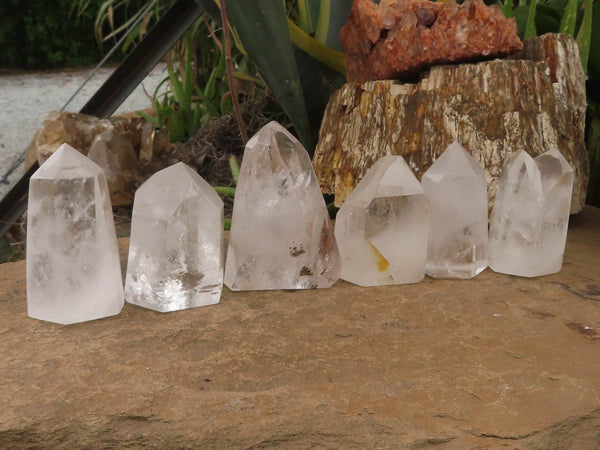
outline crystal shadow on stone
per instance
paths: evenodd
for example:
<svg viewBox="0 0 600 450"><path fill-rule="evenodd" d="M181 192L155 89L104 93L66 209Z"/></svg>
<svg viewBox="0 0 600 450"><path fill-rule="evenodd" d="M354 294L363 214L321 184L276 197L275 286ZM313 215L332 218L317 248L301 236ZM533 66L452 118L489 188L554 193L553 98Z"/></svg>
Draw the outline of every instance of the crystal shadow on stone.
<svg viewBox="0 0 600 450"><path fill-rule="evenodd" d="M178 163L154 174L137 190L134 202L129 254L125 286L126 302L161 312L167 312L219 303L223 279L223 202L213 188L192 169L183 163Z"/></svg>
<svg viewBox="0 0 600 450"><path fill-rule="evenodd" d="M424 279L428 233L428 203L422 187L402 157L389 155L381 158L372 166L343 204L336 217L335 232L342 260L342 279L363 286L370 286L415 283Z"/></svg>
<svg viewBox="0 0 600 450"><path fill-rule="evenodd" d="M31 176L28 205L27 246L27 297L28 313L30 317L62 324L68 324L92 320L118 314L123 306L124 300L121 273L115 229L106 178L102 169L69 145L64 144Z"/></svg>
<svg viewBox="0 0 600 450"><path fill-rule="evenodd" d="M484 171L478 163L456 140L439 156L435 162L424 174L421 181L422 186L428 198L430 207L428 249L426 272L429 276L436 278L472 278L484 270L487 266L488 223L487 186Z"/></svg>
<svg viewBox="0 0 600 450"><path fill-rule="evenodd" d="M538 156L535 160L523 150L516 152L506 161L500 181L490 221L489 238L490 268L497 272L529 277L540 276L558 272L561 268L567 233L574 171L558 149L553 149Z"/></svg>
<svg viewBox="0 0 600 450"><path fill-rule="evenodd" d="M270 122L249 140L244 153L235 198L225 273L225 284L233 291L252 290L326 288L334 284L339 277L340 269L339 253L328 212L308 154L299 141L277 122Z"/></svg>

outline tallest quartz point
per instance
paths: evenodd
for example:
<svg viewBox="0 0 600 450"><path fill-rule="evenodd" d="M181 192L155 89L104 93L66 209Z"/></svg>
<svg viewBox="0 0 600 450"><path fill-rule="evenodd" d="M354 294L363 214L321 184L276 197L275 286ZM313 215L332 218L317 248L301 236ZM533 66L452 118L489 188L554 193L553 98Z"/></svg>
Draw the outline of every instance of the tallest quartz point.
<svg viewBox="0 0 600 450"><path fill-rule="evenodd" d="M338 279L341 267L339 254L328 212L308 154L297 139L276 122L270 122L248 141L245 149L236 191L225 274L225 284L232 290L304 289L329 287Z"/></svg>
<svg viewBox="0 0 600 450"><path fill-rule="evenodd" d="M103 170L97 165L70 146L63 144L41 167L30 179L27 239L27 300L29 317L62 324L68 324L101 318L119 313L124 303L121 273L115 230L107 183Z"/></svg>

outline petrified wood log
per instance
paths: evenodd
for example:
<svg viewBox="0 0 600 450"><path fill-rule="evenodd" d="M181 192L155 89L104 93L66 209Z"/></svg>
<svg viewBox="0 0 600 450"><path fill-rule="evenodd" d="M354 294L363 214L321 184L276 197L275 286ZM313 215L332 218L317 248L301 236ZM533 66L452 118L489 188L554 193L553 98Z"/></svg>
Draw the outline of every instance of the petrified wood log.
<svg viewBox="0 0 600 450"><path fill-rule="evenodd" d="M575 176L571 212L579 212L584 204L589 172L588 158L584 142L584 132L586 103L584 75L576 42L566 35L549 34L525 42L524 50L510 60L497 60L472 64L433 67L417 84L405 84L392 80L373 81L362 84L348 83L333 94L326 109L313 162L323 193L335 194L335 204L340 206L371 165L380 157L389 154L403 155L419 179L445 148L456 139L485 167L488 185L488 202L491 209L505 158L513 152L522 149L535 156L556 146L574 168Z"/></svg>
<svg viewBox="0 0 600 450"><path fill-rule="evenodd" d="M456 63L462 61L479 61L509 54L522 49L522 44L517 35L515 18L507 19L497 5L488 6L480 0L467 0L459 6L454 0L446 2L432 2L428 0L384 0L377 4L370 0L355 0L348 21L341 30L340 38L345 50L348 81L359 82L391 78L398 79L409 79L429 67L443 63Z"/></svg>

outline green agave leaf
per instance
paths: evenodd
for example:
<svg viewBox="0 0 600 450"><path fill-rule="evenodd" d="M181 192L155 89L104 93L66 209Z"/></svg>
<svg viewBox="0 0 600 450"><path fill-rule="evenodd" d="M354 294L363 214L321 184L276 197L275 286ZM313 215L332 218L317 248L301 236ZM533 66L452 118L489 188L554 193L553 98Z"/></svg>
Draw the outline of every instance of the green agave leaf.
<svg viewBox="0 0 600 450"><path fill-rule="evenodd" d="M286 13L283 2L271 0L227 0L226 5L229 19L250 58L255 62L265 80L293 124L300 139L307 149L312 149L312 142L303 90L295 58L286 18Z"/></svg>
<svg viewBox="0 0 600 450"><path fill-rule="evenodd" d="M298 23L301 29L307 33L314 33L316 29L319 18L320 10L320 0L298 0L297 4L299 15L298 19Z"/></svg>
<svg viewBox="0 0 600 450"><path fill-rule="evenodd" d="M600 116L595 116L590 120L588 128L588 138L586 144L589 153L590 165L590 177L588 185L586 203L596 206L600 206Z"/></svg>
<svg viewBox="0 0 600 450"><path fill-rule="evenodd" d="M344 58L344 54L330 48L304 32L296 25L292 21L288 20L289 32L293 43L299 48L320 62L341 74L345 74Z"/></svg>
<svg viewBox="0 0 600 450"><path fill-rule="evenodd" d="M320 6L320 13L315 35L316 40L324 44L328 47L341 52L344 50L339 37L340 31L342 27L347 21L353 4L353 0L322 0Z"/></svg>
<svg viewBox="0 0 600 450"><path fill-rule="evenodd" d="M588 63L588 75L592 78L600 82L600 2L593 2L592 27L590 41L590 49Z"/></svg>
<svg viewBox="0 0 600 450"><path fill-rule="evenodd" d="M505 0L505 1L502 7L502 10L505 16L505 17L509 18L513 16L513 0Z"/></svg>
<svg viewBox="0 0 600 450"><path fill-rule="evenodd" d="M537 0L531 0L529 6L527 21L524 35L524 39L529 39L534 37L537 35L535 23L536 10L537 4Z"/></svg>
<svg viewBox="0 0 600 450"><path fill-rule="evenodd" d="M593 10L592 0L584 0L583 6L584 8L584 13L581 25L577 35L577 42L579 46L582 64L585 73L587 70L589 56L591 41Z"/></svg>
<svg viewBox="0 0 600 450"><path fill-rule="evenodd" d="M325 65L299 48L295 46L294 53L298 66L303 89L305 94L305 101L307 109L310 127L316 140L325 108L332 93L343 85L346 80L345 76ZM307 148L308 152L312 154L312 149Z"/></svg>
<svg viewBox="0 0 600 450"><path fill-rule="evenodd" d="M575 28L577 20L578 4L579 4L578 0L568 0L567 4L565 8L559 30L560 33L567 34L573 36L575 32Z"/></svg>

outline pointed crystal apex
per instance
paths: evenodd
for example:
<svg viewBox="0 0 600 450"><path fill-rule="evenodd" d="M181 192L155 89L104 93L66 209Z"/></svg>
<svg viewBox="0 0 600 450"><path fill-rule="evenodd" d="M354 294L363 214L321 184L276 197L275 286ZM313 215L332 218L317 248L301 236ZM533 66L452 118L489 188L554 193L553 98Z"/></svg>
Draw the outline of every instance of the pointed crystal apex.
<svg viewBox="0 0 600 450"><path fill-rule="evenodd" d="M74 148L68 144L64 143L52 154L32 176L35 179L61 179L82 176L95 176L102 173L102 168Z"/></svg>
<svg viewBox="0 0 600 450"><path fill-rule="evenodd" d="M420 185L401 156L386 156L376 162L359 183L338 212L335 227L335 233L342 259L342 278L350 282L364 286L386 285L418 282L424 277L427 245L427 201Z"/></svg>
<svg viewBox="0 0 600 450"><path fill-rule="evenodd" d="M117 314L123 306L123 293L119 257L115 230L106 179L102 169L71 147L64 144L31 176L28 206L27 259L27 300L29 317L64 324L82 322Z"/></svg>
<svg viewBox="0 0 600 450"><path fill-rule="evenodd" d="M490 266L494 271L527 277L540 276L558 272L561 268L566 238L573 180L573 172L558 150L554 149L539 156L534 160L523 151L518 152L507 161L499 185L490 222L489 247L490 251Z"/></svg>
<svg viewBox="0 0 600 450"><path fill-rule="evenodd" d="M456 142L447 148L423 176L421 183L430 203L430 211L428 252L426 269L427 274L435 278L472 278L487 267L488 222L487 211L487 185L484 172L479 165L464 149L461 145Z"/></svg>
<svg viewBox="0 0 600 450"><path fill-rule="evenodd" d="M454 140L435 161L433 165L426 171L427 175L431 180L439 182L444 176L462 176L460 177L471 176L479 177L485 175L484 171L476 160L465 150L463 146Z"/></svg>
<svg viewBox="0 0 600 450"><path fill-rule="evenodd" d="M223 202L211 186L190 167L181 162L153 174L137 191L134 202L129 254L125 287L127 302L158 311L166 312L218 303L221 295L223 276Z"/></svg>
<svg viewBox="0 0 600 450"><path fill-rule="evenodd" d="M339 277L340 266L339 255L327 209L309 157L299 141L277 122L270 122L248 141L242 161L236 192L225 274L225 284L232 290L300 289L317 287L322 288L331 286Z"/></svg>

